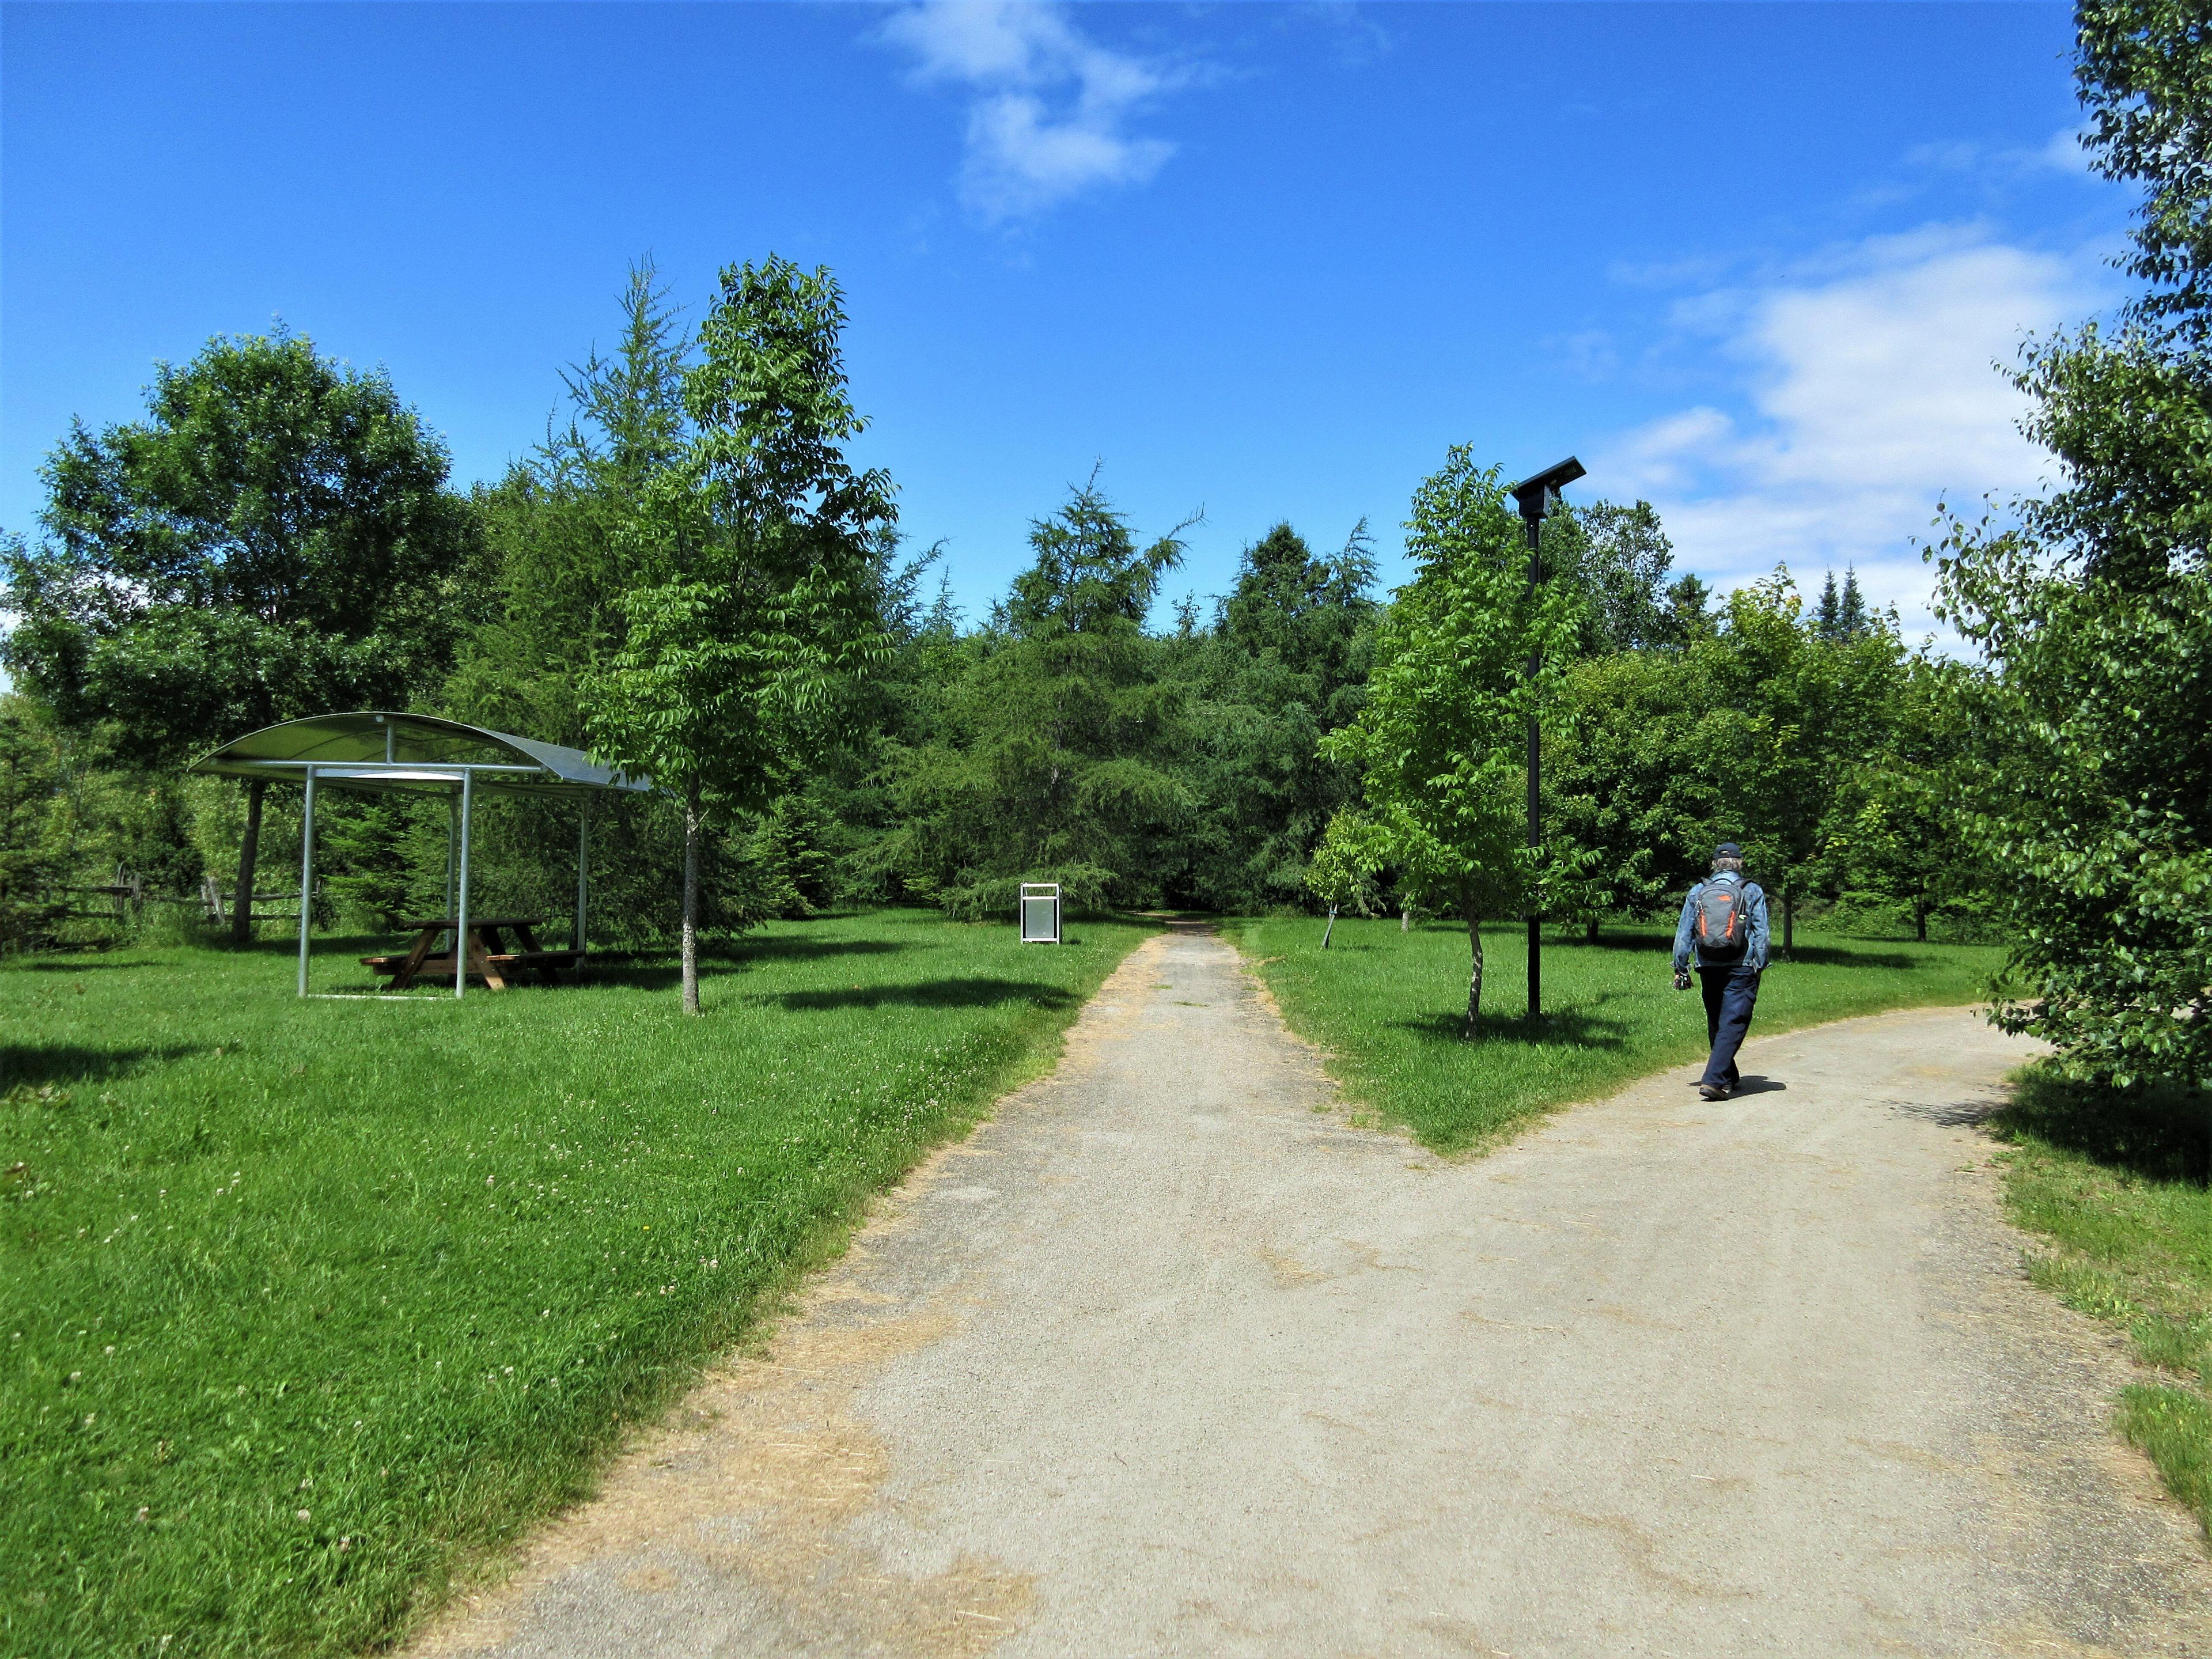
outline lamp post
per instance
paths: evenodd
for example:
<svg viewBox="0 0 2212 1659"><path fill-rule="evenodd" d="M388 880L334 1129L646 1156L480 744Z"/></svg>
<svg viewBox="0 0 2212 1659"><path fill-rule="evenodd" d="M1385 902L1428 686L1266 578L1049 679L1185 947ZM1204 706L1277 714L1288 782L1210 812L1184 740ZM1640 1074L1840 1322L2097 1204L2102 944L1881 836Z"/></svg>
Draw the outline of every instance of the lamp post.
<svg viewBox="0 0 2212 1659"><path fill-rule="evenodd" d="M1532 602L1541 580L1540 538L1543 520L1559 503L1559 490L1584 476L1586 469L1572 456L1509 488L1525 526L1529 555L1528 578ZM1534 697L1540 666L1540 652L1532 647L1528 667L1531 702L1528 716L1527 787L1527 831L1533 866L1540 840L1540 726ZM1533 900L1527 918L1527 954L1528 1018L1532 1023L1540 1018L1540 919Z"/></svg>

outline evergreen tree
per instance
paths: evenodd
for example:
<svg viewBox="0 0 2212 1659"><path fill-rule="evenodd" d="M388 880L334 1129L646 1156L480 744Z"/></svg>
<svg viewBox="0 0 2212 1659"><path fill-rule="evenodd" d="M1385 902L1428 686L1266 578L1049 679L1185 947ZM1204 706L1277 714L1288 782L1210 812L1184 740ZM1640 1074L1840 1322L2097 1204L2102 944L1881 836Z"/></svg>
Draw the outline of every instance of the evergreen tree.
<svg viewBox="0 0 2212 1659"><path fill-rule="evenodd" d="M69 853L55 806L64 765L59 738L36 704L21 694L0 694L0 951L13 951L47 944L65 910L58 893L70 867Z"/></svg>
<svg viewBox="0 0 2212 1659"><path fill-rule="evenodd" d="M1191 787L1202 804L1189 834L1185 898L1210 908L1247 910L1304 901L1306 866L1332 814L1349 798L1353 784L1345 769L1319 754L1321 739L1357 713L1366 675L1368 641L1376 607L1369 594L1376 570L1362 521L1336 556L1320 559L1288 524L1279 525L1243 554L1236 586L1222 603L1213 637L1199 655L1188 730Z"/></svg>
<svg viewBox="0 0 2212 1659"><path fill-rule="evenodd" d="M1874 627L1873 616L1863 596L1854 567L1848 566L1831 642L1844 643L1866 637Z"/></svg>
<svg viewBox="0 0 2212 1659"><path fill-rule="evenodd" d="M1826 574L1822 592L1814 614L1814 625L1817 636L1826 642L1832 643L1843 636L1842 605L1835 577L1832 568Z"/></svg>
<svg viewBox="0 0 2212 1659"><path fill-rule="evenodd" d="M1035 557L984 629L952 654L959 672L944 692L942 736L902 756L899 773L909 819L892 856L955 915L1011 914L1021 881L1058 881L1073 906L1156 901L1167 850L1189 816L1193 802L1172 762L1181 693L1158 676L1158 645L1144 629L1163 575L1181 560L1182 526L1140 550L1126 521L1098 489L1094 476L1053 517L1033 521L1030 540Z"/></svg>
<svg viewBox="0 0 2212 1659"><path fill-rule="evenodd" d="M1810 623L1814 636L1823 643L1838 646L1864 638L1877 629L1877 619L1863 598L1853 566L1848 566L1840 592L1832 568L1826 574L1823 589Z"/></svg>
<svg viewBox="0 0 2212 1659"><path fill-rule="evenodd" d="M1667 586L1656 645L1662 649L1683 649L1714 632L1713 603L1709 586L1693 574L1686 572Z"/></svg>
<svg viewBox="0 0 2212 1659"><path fill-rule="evenodd" d="M649 481L678 462L692 429L684 405L684 375L692 343L649 258L633 265L621 301L623 327L611 357L594 349L561 374L569 404L565 422L549 422L545 441L478 498L496 575L497 613L475 632L442 693L443 708L455 717L573 746L586 741L577 685L582 675L622 645L625 626L621 598L636 581L637 544L624 532L641 507Z"/></svg>

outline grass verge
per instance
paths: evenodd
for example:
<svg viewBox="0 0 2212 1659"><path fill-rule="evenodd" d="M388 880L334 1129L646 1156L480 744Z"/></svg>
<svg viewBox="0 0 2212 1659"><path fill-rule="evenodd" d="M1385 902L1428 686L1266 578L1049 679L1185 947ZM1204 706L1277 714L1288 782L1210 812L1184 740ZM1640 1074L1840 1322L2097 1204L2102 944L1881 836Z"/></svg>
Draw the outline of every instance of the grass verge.
<svg viewBox="0 0 2212 1659"><path fill-rule="evenodd" d="M1255 963L1295 1031L1329 1052L1331 1069L1352 1097L1439 1152L1460 1152L1499 1140L1551 1107L1602 1096L1638 1076L1701 1058L1707 1048L1700 997L1672 990L1668 954L1672 931L1656 927L1608 927L1598 943L1547 939L1543 957L1546 1018L1533 1030L1525 1019L1525 933L1504 926L1485 932L1488 990L1479 1042L1462 1035L1469 947L1462 927L1432 922L1403 933L1395 921L1340 920L1332 948L1321 950L1322 923L1301 918L1268 918L1225 924L1224 930ZM1976 1000L2003 957L1996 947L1902 943L1820 936L1801 930L1794 960L1772 965L1764 977L1753 1036L1905 1006L1961 1004Z"/></svg>
<svg viewBox="0 0 2212 1659"><path fill-rule="evenodd" d="M2212 1094L2170 1090L2127 1095L2066 1081L2041 1068L2030 1068L1992 1127L2004 1140L2006 1207L2011 1220L2049 1243L2029 1260L2029 1274L2072 1307L2127 1330L2136 1358L2160 1376L2124 1389L2117 1416L2123 1432L2150 1457L2175 1495L2192 1507L2212 1540Z"/></svg>
<svg viewBox="0 0 2212 1659"><path fill-rule="evenodd" d="M1060 950L1023 950L1009 928L961 926L908 912L769 927L705 981L706 1018L682 1018L669 969L641 964L575 988L355 1001L295 1000L289 951L139 950L0 964L0 1653L188 1656L344 1653L393 1639L464 1571L588 1487L611 1445L736 1336L795 1268L832 1251L872 1194L1050 1058L1079 1005L1148 928L1086 921ZM368 988L359 941L325 941L315 966L319 989Z"/></svg>

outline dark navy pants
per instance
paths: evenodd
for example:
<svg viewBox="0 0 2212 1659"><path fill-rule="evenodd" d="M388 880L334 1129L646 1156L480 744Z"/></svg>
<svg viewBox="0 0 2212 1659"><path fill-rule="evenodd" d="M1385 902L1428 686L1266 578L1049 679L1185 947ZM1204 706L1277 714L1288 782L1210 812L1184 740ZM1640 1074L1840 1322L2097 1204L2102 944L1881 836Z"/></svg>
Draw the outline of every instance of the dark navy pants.
<svg viewBox="0 0 2212 1659"><path fill-rule="evenodd" d="M1701 966L1698 969L1708 1022L1711 1054L1701 1083L1705 1086L1734 1090L1741 1082L1735 1058L1747 1031L1755 1005L1760 973L1741 966Z"/></svg>

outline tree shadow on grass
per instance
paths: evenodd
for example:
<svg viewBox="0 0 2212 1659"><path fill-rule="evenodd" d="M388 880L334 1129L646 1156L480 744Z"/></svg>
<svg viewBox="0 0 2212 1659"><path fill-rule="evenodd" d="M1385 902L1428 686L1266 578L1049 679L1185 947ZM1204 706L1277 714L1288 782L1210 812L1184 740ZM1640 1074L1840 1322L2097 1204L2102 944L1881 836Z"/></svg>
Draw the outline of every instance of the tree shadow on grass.
<svg viewBox="0 0 2212 1659"><path fill-rule="evenodd" d="M2030 1071L2010 1103L1993 1115L1992 1123L2006 1137L2039 1140L2106 1167L2153 1181L2204 1188L2212 1184L2212 1091L2164 1086L2134 1092L2070 1081L2042 1072Z"/></svg>
<svg viewBox="0 0 2212 1659"><path fill-rule="evenodd" d="M811 961L847 955L877 955L937 948L931 943L863 939L820 939L793 936L777 936L740 941L716 952L718 959L740 964L755 961Z"/></svg>
<svg viewBox="0 0 2212 1659"><path fill-rule="evenodd" d="M1532 1024L1519 1013L1486 1013L1478 1018L1474 1036L1469 1036L1464 1013L1447 1013L1391 1022L1393 1028L1407 1031L1425 1041L1452 1043L1472 1050L1488 1044L1616 1050L1628 1046L1628 1026L1625 1022L1575 1010L1562 1010Z"/></svg>
<svg viewBox="0 0 2212 1659"><path fill-rule="evenodd" d="M582 970L580 981L564 979L562 988L578 982L586 987L611 987L648 991L664 991L678 987L681 977L680 963L672 961L633 958L616 953L613 957L595 952ZM702 955L702 983L726 963ZM450 984L450 972L445 979Z"/></svg>
<svg viewBox="0 0 2212 1659"><path fill-rule="evenodd" d="M92 961L34 959L9 964L5 971L62 974L77 974L88 972L140 970L157 964L142 961Z"/></svg>
<svg viewBox="0 0 2212 1659"><path fill-rule="evenodd" d="M1911 971L1923 965L1920 958L1899 951L1858 951L1831 946L1798 945L1784 957L1778 943L1774 955L1775 962L1785 965L1790 963L1831 967L1869 968L1899 971Z"/></svg>
<svg viewBox="0 0 2212 1659"><path fill-rule="evenodd" d="M93 1084L129 1075L149 1066L187 1058L206 1050L187 1046L147 1047L103 1050L71 1044L0 1044L0 1093L16 1087L58 1083Z"/></svg>
<svg viewBox="0 0 2212 1659"><path fill-rule="evenodd" d="M1080 1000L1073 993L1050 984L984 976L935 979L909 985L859 987L846 989L793 991L755 997L754 1001L796 1012L906 1006L926 1008L975 1008L1019 1001L1055 1009L1070 1007Z"/></svg>
<svg viewBox="0 0 2212 1659"><path fill-rule="evenodd" d="M702 964L741 965L757 961L810 961L850 955L879 955L936 948L935 943L866 939L838 939L785 936L702 942L698 951ZM318 934L313 941L312 952L317 958L406 950L416 937L414 930L346 936ZM622 971L640 967L676 972L674 949L656 947L642 951L592 948L592 965ZM544 924L538 937L550 950L566 949L570 937L566 921ZM260 940L247 948L252 951L296 956L295 939L274 945Z"/></svg>
<svg viewBox="0 0 2212 1659"><path fill-rule="evenodd" d="M810 962L848 956L871 956L936 948L934 944L866 939L837 940L766 939L702 946L699 952L702 981L769 962ZM574 983L655 992L671 990L681 982L681 964L673 954L654 951L592 950L579 981L569 978L570 969L562 969L563 988ZM441 984L450 988L451 969L418 978L416 987ZM403 950L410 939L398 941L362 941L387 951ZM521 970L520 988L555 989L541 986L527 971ZM334 957L369 953L349 947L330 953Z"/></svg>
<svg viewBox="0 0 2212 1659"><path fill-rule="evenodd" d="M1656 931L1649 933L1601 933L1596 939L1590 939L1578 933L1570 936L1546 936L1545 945L1547 950L1589 950L1665 955L1671 946L1671 935Z"/></svg>
<svg viewBox="0 0 2212 1659"><path fill-rule="evenodd" d="M1795 963L1824 966L1876 969L1906 972L1923 965L1921 958L1894 950L1852 949L1838 945L1799 945L1785 957L1777 938L1770 966ZM1577 937L1547 940L1547 949L1577 949L1666 956L1671 946L1671 935L1657 934L1606 933L1595 941Z"/></svg>

